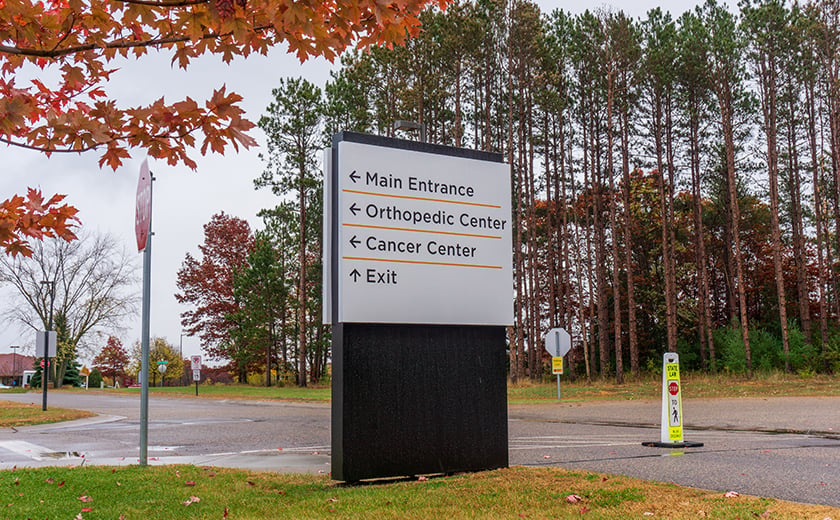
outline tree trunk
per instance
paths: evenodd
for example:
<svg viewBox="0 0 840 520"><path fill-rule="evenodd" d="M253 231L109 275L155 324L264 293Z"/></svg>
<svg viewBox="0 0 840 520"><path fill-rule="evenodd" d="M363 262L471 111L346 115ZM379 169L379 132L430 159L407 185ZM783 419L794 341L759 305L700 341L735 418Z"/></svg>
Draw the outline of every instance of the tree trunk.
<svg viewBox="0 0 840 520"><path fill-rule="evenodd" d="M302 169L300 175L299 198L299 232L300 236L299 253L299 260L298 307L298 329L299 336L298 341L299 345L298 352L298 386L303 387L307 387L307 367L306 363L307 359L306 334L306 240L305 225L306 205L304 183L304 173Z"/></svg>

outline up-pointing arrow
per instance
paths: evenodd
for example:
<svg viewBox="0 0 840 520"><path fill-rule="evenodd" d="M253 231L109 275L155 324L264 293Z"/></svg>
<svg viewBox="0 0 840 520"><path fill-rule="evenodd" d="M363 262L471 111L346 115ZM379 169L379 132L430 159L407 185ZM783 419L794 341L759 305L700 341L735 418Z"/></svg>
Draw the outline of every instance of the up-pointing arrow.
<svg viewBox="0 0 840 520"><path fill-rule="evenodd" d="M352 206L348 209L353 213L354 217L361 209L362 208L357 207L355 201Z"/></svg>
<svg viewBox="0 0 840 520"><path fill-rule="evenodd" d="M350 243L354 248L358 247L356 246L361 243L361 241L357 239L357 236L353 235L355 236L350 239Z"/></svg>
<svg viewBox="0 0 840 520"><path fill-rule="evenodd" d="M359 178L360 180L360 174L359 176L356 172L356 170L355 170L349 174L350 179L355 183L356 183Z"/></svg>
<svg viewBox="0 0 840 520"><path fill-rule="evenodd" d="M355 283L358 279L361 275L355 268L350 274L351 278L352 276Z"/></svg>

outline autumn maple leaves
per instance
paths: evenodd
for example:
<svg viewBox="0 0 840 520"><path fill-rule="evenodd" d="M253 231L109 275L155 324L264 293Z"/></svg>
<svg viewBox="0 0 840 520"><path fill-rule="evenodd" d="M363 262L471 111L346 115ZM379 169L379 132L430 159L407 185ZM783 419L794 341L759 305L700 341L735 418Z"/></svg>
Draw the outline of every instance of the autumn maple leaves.
<svg viewBox="0 0 840 520"><path fill-rule="evenodd" d="M333 60L350 46L397 45L419 30L419 12L433 0L399 0L391 3L374 0L127 0L121 1L17 0L0 4L0 143L50 154L102 150L98 164L117 170L135 149L173 165L184 164L195 170L193 151L224 153L228 146L249 148L257 143L247 132L254 127L238 105L242 97L221 87L203 104L189 98L169 105L162 98L148 105L123 108L113 99L108 99L103 88L117 70L109 65L116 56L141 58L150 47L174 51L173 61L185 69L191 59L204 54L219 54L225 62L254 53L266 54L270 47L283 43L302 60L318 55ZM75 209L58 205L64 196L49 197L44 211L37 192L26 198L16 196L0 204L0 246L8 254L27 253L26 239L53 235L72 240ZM38 76L28 83L20 79L20 70L45 70L45 78L51 69L61 78L51 85ZM449 0L437 0L444 7Z"/></svg>

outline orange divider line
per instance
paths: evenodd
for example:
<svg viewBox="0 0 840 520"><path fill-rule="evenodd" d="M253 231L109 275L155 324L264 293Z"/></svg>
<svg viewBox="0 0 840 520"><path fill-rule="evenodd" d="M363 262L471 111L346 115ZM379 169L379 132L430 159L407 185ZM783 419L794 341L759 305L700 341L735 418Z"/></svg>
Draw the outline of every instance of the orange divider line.
<svg viewBox="0 0 840 520"><path fill-rule="evenodd" d="M440 199L419 197L389 194L377 193L357 190L347 189L343 189L342 192L390 198L407 199L412 200L436 202L464 205L483 207L498 209L500 209L501 205L495 205L489 204L459 201Z"/></svg>
<svg viewBox="0 0 840 520"><path fill-rule="evenodd" d="M423 233L438 234L458 236L478 238L501 239L501 236L488 235L470 234L432 230L416 229L381 226L347 223L342 223L343 226L375 229L388 230L412 232Z"/></svg>
<svg viewBox="0 0 840 520"><path fill-rule="evenodd" d="M402 263L426 265L452 266L459 267L467 267L487 269L502 269L502 266L496 266L472 264L449 263L443 262L416 261L412 260L404 260L377 258L355 257L346 256L341 259L348 260L355 260L368 261Z"/></svg>

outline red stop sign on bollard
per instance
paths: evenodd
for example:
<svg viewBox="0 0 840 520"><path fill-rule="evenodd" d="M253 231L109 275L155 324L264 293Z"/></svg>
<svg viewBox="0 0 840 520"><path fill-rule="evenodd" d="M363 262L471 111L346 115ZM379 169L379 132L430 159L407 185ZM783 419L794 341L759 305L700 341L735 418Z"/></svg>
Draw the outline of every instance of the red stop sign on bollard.
<svg viewBox="0 0 840 520"><path fill-rule="evenodd" d="M678 395L679 390L679 386L677 382L675 381L671 381L668 386L669 393L674 396Z"/></svg>

